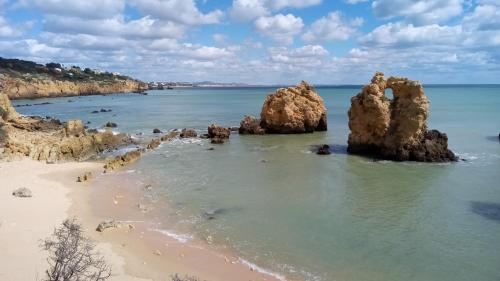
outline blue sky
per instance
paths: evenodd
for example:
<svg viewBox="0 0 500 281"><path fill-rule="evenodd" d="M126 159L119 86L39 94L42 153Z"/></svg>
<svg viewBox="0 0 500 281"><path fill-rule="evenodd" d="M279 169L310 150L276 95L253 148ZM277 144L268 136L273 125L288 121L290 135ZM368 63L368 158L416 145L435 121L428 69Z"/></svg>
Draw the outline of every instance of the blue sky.
<svg viewBox="0 0 500 281"><path fill-rule="evenodd" d="M405 76L428 83L500 83L500 0L261 0L96 0L76 1L54 0L0 0L0 56L27 59L44 63L54 61L67 64L115 71L149 81L199 81L242 82L256 84L296 83L301 80L324 84L359 84L368 82L372 74L379 69L389 75Z"/></svg>

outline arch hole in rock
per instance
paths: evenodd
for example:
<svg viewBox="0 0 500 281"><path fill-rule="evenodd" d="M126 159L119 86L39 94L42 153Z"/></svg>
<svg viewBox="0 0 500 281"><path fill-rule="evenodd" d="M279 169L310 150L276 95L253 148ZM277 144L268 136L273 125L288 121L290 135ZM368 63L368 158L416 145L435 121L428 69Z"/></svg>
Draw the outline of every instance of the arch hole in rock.
<svg viewBox="0 0 500 281"><path fill-rule="evenodd" d="M384 92L385 97L391 100L395 99L394 98L393 94L393 90L390 88L386 88Z"/></svg>

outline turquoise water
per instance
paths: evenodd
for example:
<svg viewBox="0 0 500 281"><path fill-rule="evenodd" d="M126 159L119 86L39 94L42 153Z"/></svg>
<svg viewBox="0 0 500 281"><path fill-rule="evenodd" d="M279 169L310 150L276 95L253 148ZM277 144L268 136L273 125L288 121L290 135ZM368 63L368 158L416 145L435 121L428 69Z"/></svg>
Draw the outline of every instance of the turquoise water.
<svg viewBox="0 0 500 281"><path fill-rule="evenodd" d="M345 153L348 130L347 112L351 97L359 91L359 87L325 87L317 89L328 107L329 132L304 135L244 136L232 135L230 142L220 146L214 146L203 140L166 143L131 167L159 187L162 202L174 208L177 212L166 212L162 220L177 233L193 233L200 237L213 236L216 245L231 247L244 259L289 277L310 280L385 281L408 280L468 280L483 281L500 280L500 140L500 86L428 86L425 91L431 102L430 127L448 133L450 148L467 161L449 164L398 163L386 161L377 162ZM168 129L192 127L203 131L212 122L228 126L238 125L244 114L258 115L265 95L273 90L269 88L247 88L243 89L178 89L170 91L151 91L148 96L131 95L97 96L51 99L52 104L17 108L22 114L47 115L62 119L77 118L91 121L90 127L98 127L110 120L119 124L118 131L150 135L153 128ZM329 143L335 152L329 156L318 156L310 152L311 145ZM101 108L113 109L110 113L90 114ZM14 102L19 104L44 102L44 100Z"/></svg>

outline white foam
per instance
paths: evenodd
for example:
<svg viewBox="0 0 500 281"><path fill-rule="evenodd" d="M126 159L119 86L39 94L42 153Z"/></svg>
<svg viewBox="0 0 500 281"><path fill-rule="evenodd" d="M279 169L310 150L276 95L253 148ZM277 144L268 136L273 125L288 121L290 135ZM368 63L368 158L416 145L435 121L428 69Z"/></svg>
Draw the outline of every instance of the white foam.
<svg viewBox="0 0 500 281"><path fill-rule="evenodd" d="M152 231L158 232L162 234L172 238L176 240L181 243L186 243L194 238L192 237L194 236L187 234L179 234L172 232L168 230L160 229L149 229Z"/></svg>
<svg viewBox="0 0 500 281"><path fill-rule="evenodd" d="M257 272L271 276L281 281L286 281L286 279L283 275L273 272L270 271L260 267L244 259L240 258L239 257L239 261L240 263L249 267L253 270L257 271Z"/></svg>

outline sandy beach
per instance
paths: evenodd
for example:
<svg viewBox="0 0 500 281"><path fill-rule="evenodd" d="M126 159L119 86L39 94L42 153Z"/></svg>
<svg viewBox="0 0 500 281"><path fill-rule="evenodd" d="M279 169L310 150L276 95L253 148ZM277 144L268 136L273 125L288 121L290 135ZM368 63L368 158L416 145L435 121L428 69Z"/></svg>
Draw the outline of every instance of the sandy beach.
<svg viewBox="0 0 500 281"><path fill-rule="evenodd" d="M271 275L262 273L259 268L249 265L228 253L213 250L201 241L183 241L149 229L139 221L126 223L123 227L108 230L102 233L95 231L97 224L105 218L116 218L130 213L133 205L133 194L120 195L120 203L114 202L110 196L108 205L93 211L91 201L92 181L84 183L76 183L77 177L88 171L98 176L102 169L102 164L89 162L79 163L48 164L26 159L18 161L0 163L0 202L0 253L0 280L24 280L43 279L47 265L45 252L39 248L40 240L49 236L54 228L67 218L76 218L86 228L86 234L98 243L97 247L111 266L113 275L111 280L169 280L173 274L196 276L202 280L279 280ZM32 191L33 196L29 198L20 198L12 195L12 191L21 187L26 187ZM103 197L108 191L103 191Z"/></svg>

